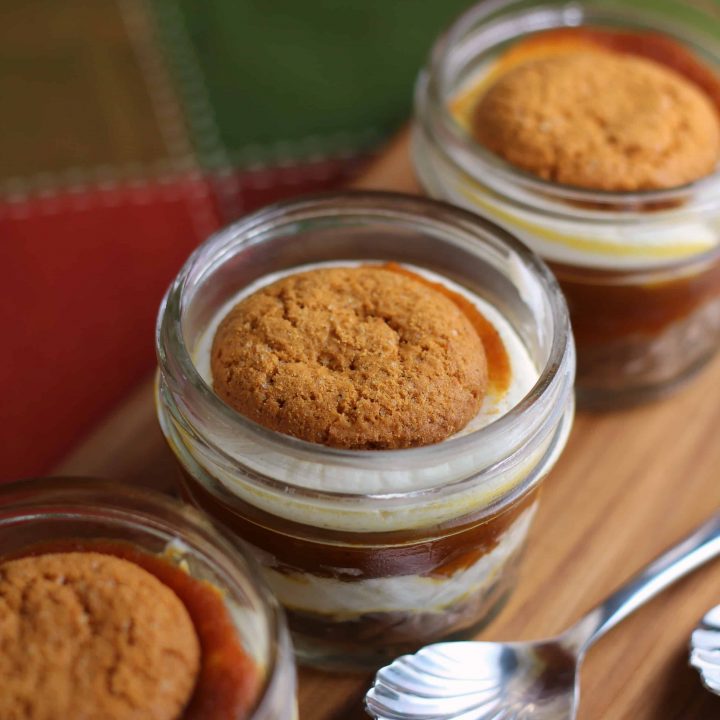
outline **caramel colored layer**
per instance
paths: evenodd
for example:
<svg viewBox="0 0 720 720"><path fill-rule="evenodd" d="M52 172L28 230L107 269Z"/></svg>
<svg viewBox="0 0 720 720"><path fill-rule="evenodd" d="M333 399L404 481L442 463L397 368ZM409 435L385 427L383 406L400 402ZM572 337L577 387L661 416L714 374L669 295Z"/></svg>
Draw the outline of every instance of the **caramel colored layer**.
<svg viewBox="0 0 720 720"><path fill-rule="evenodd" d="M651 339L670 325L692 314L701 306L720 294L720 263L709 264L705 271L673 278L662 282L643 284L623 282L623 272L584 269L557 264L551 266L559 281L568 303L575 338L581 356L585 347L608 344L620 338L634 334L644 335Z"/></svg>

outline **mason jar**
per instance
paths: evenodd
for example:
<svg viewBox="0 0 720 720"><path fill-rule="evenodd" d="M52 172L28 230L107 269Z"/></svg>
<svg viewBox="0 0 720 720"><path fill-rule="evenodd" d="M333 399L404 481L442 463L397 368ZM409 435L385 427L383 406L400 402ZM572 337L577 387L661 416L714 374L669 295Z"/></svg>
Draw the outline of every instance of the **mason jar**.
<svg viewBox="0 0 720 720"><path fill-rule="evenodd" d="M291 643L281 609L261 579L257 567L237 538L218 528L192 508L166 496L123 483L84 478L49 478L14 482L0 486L0 561L50 552L97 552L115 555L140 565L166 583L182 599L198 632L201 650L200 672L195 692L182 716L212 720L216 716L207 714L208 705L232 713L232 706L222 705L252 691L252 711L241 720L293 720L297 718L295 675ZM226 611L227 623L208 600L195 595L186 581L178 582L189 575L218 598ZM221 676L202 660L205 653L215 653L215 663L236 660L235 674L223 670ZM207 693L200 699L196 693L204 682ZM231 633L238 642L229 645L227 633ZM216 646L219 638L224 646Z"/></svg>
<svg viewBox="0 0 720 720"><path fill-rule="evenodd" d="M457 118L472 89L499 66L499 58L517 42L543 32L565 29L620 32L625 51L637 36L642 54L671 63L703 87L717 105L720 97L720 59L720 41L707 30L718 23L711 3L682 0L632 1L495 0L472 7L436 42L428 64L417 80L412 153L418 179L428 195L466 207L502 225L548 261L567 299L578 353L577 384L578 403L591 407L611 407L644 401L667 393L695 374L716 353L720 342L720 172L677 188L634 192L608 192L573 187L545 180L514 167L476 142Z"/></svg>
<svg viewBox="0 0 720 720"><path fill-rule="evenodd" d="M179 463L185 497L231 529L253 547L270 586L286 609L298 658L304 662L330 668L370 668L436 639L471 636L501 608L515 584L520 555L537 505L541 484L564 447L573 419L574 348L565 303L554 278L541 261L508 233L468 212L430 200L386 193L340 193L281 203L253 214L214 234L187 261L162 301L157 328L158 373L157 410L162 430ZM308 442L261 427L226 405L214 392L199 355L213 318L243 289L256 288L278 276L306 266L372 264L390 261L428 273L483 301L504 321L533 368L532 382L508 411L479 428L471 427L437 444L398 450L346 450Z"/></svg>

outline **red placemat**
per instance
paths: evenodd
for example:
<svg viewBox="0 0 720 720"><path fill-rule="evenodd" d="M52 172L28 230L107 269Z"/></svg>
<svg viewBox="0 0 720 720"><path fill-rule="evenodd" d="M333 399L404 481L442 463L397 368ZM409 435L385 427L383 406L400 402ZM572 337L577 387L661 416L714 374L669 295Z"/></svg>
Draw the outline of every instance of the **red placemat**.
<svg viewBox="0 0 720 720"><path fill-rule="evenodd" d="M235 167L206 167L196 145L183 103L156 32L156 20L144 3L133 0L70 0L60 5L53 0L9 0L0 11L0 83L4 118L0 144L0 264L4 275L0 303L3 338L0 368L2 446L0 480L43 473L154 367L153 330L157 308L166 287L193 247L228 219L276 198L335 185L356 169L357 157L325 158L297 166L255 168L249 172Z"/></svg>

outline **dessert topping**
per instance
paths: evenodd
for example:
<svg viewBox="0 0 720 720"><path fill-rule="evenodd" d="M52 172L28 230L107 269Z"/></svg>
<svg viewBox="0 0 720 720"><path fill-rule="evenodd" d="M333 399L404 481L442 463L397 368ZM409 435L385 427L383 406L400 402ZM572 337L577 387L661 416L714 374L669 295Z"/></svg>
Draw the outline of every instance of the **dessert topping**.
<svg viewBox="0 0 720 720"><path fill-rule="evenodd" d="M192 621L180 598L148 571L126 560L94 552L62 553L31 556L0 562L0 674L2 681L0 696L0 717L22 720L45 720L49 718L103 718L107 720L178 720L191 696L200 667L200 647Z"/></svg>
<svg viewBox="0 0 720 720"><path fill-rule="evenodd" d="M438 442L460 430L478 413L487 386L487 365L482 342L468 319L456 304L436 290L414 279L378 266L320 268L287 276L241 300L228 314L217 329L210 355L214 389L233 408L266 427L314 442L354 449L404 448Z"/></svg>
<svg viewBox="0 0 720 720"><path fill-rule="evenodd" d="M471 122L473 134L479 142L512 164L544 179L568 185L608 191L632 191L676 187L698 179L712 172L720 157L720 121L711 100L698 86L675 71L654 61L634 55L598 49L588 49L542 57L517 65L500 76L478 100Z"/></svg>

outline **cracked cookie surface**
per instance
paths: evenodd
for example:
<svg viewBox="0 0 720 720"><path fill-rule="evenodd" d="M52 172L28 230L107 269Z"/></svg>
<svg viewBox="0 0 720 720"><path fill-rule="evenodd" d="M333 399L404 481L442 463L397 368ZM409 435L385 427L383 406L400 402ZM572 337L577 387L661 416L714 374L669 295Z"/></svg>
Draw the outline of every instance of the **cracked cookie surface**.
<svg viewBox="0 0 720 720"><path fill-rule="evenodd" d="M222 321L214 337L211 352L211 368L215 393L239 412L268 428L312 442L350 449L383 449L404 448L439 442L463 428L480 409L487 382L487 367L482 342L467 318L451 300L417 280L378 266L320 268L287 276L241 300Z"/></svg>
<svg viewBox="0 0 720 720"><path fill-rule="evenodd" d="M199 669L200 650L193 623L179 598L153 575L131 562L113 556L90 552L69 552L32 556L0 562L0 676L3 685L0 694L0 718L19 720L58 720L65 717L75 720L178 720L192 693Z"/></svg>
<svg viewBox="0 0 720 720"><path fill-rule="evenodd" d="M633 191L676 187L708 175L714 170L720 157L720 120L709 98L702 90L673 70L653 61L628 54L598 51L579 51L530 61L510 70L493 83L476 104L472 119L472 132L477 141L512 164L544 179L568 185L608 191Z"/></svg>

